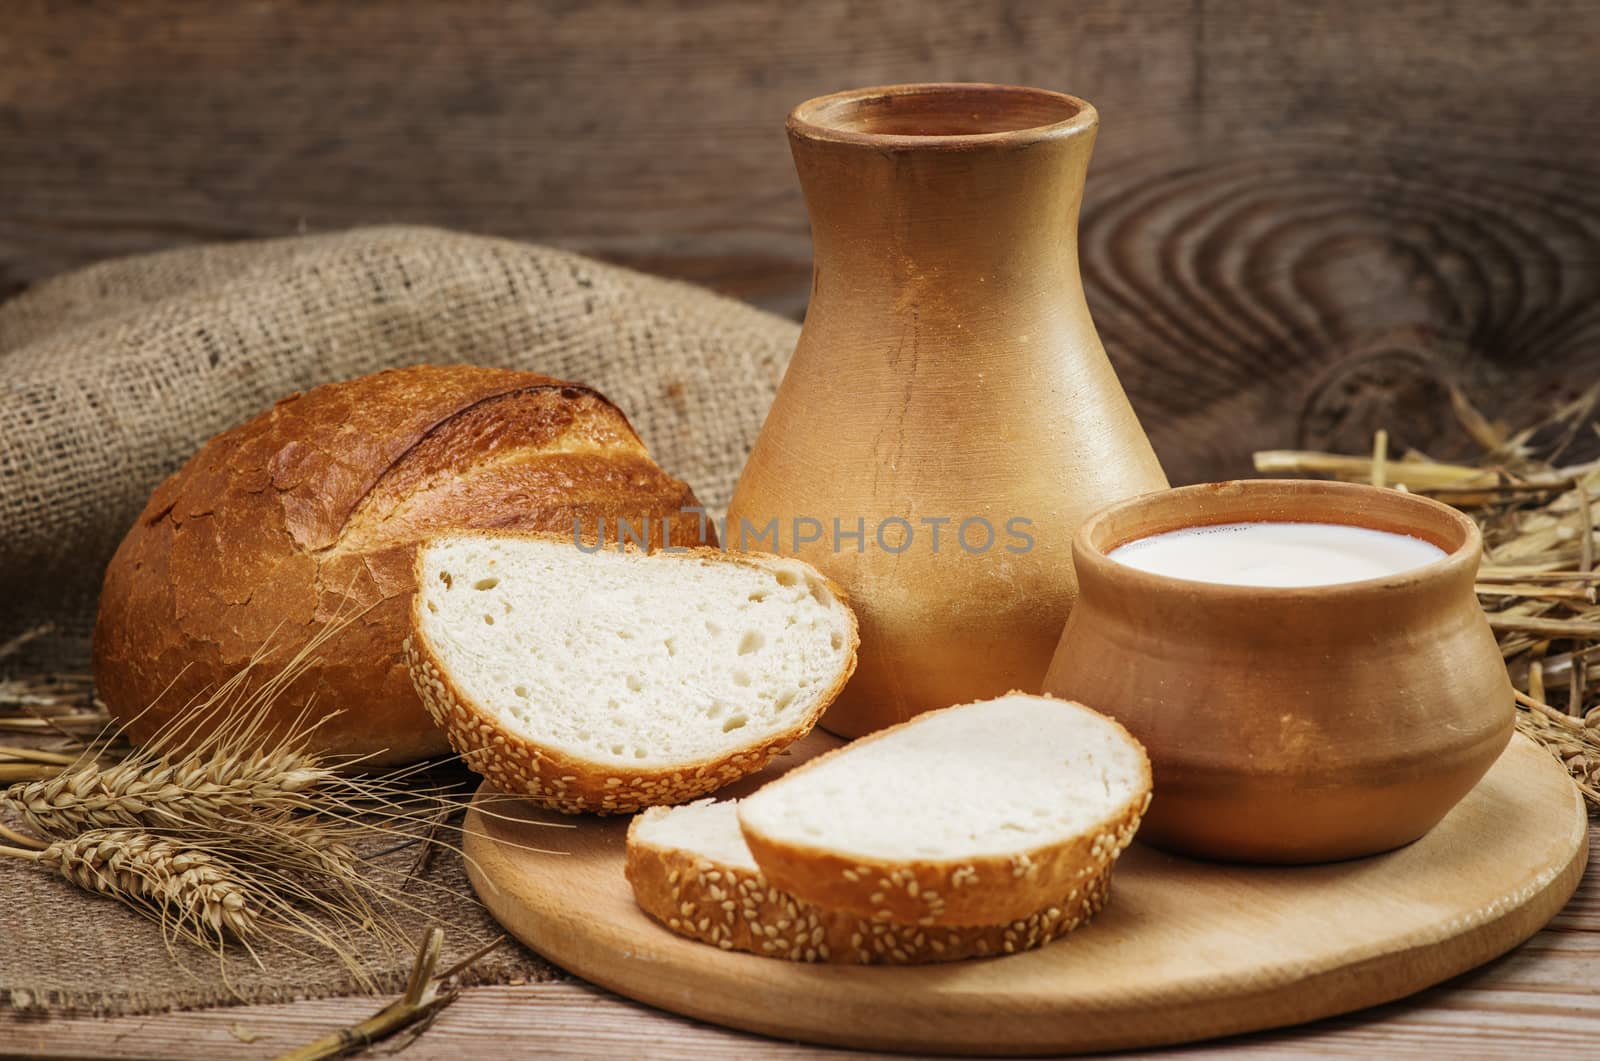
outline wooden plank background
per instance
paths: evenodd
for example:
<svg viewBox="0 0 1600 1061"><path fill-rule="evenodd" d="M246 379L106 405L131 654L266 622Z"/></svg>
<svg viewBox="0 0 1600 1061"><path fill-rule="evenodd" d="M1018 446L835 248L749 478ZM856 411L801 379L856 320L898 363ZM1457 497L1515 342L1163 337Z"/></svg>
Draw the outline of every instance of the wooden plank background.
<svg viewBox="0 0 1600 1061"><path fill-rule="evenodd" d="M1493 412L1513 418L1590 383L1600 365L1600 6L1586 0L1164 2L928 0L919 3L600 0L589 3L345 3L11 2L0 17L0 294L106 256L207 241L406 220L542 241L708 285L788 315L801 314L808 286L808 231L782 132L784 112L802 98L843 87L912 80L990 80L1060 87L1096 102L1104 122L1086 205L1084 251L1090 304L1131 395L1175 481L1245 472L1251 449L1287 445L1365 447L1378 426L1444 456L1464 445L1440 409L1442 388L1457 383Z"/></svg>

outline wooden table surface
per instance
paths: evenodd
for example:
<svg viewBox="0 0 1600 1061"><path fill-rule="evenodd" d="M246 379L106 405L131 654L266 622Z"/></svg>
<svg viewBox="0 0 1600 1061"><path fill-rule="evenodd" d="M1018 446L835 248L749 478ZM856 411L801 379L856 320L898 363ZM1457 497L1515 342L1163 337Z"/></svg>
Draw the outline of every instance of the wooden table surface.
<svg viewBox="0 0 1600 1061"><path fill-rule="evenodd" d="M1600 873L1600 827L1591 826L1590 868L1573 899L1548 927L1507 956L1407 1000L1305 1026L1171 1050L1195 1058L1321 1056L1367 1058L1377 1056L1496 1057L1516 1053L1521 1060L1591 1056L1600 1042ZM485 1057L632 1057L704 1059L850 1055L720 1029L641 1006L584 983L568 982L470 988L404 1051L407 1061ZM42 1020L0 1011L0 1054L29 1054L53 1058L266 1058L357 1021L379 1007L373 999L351 998L110 1019Z"/></svg>

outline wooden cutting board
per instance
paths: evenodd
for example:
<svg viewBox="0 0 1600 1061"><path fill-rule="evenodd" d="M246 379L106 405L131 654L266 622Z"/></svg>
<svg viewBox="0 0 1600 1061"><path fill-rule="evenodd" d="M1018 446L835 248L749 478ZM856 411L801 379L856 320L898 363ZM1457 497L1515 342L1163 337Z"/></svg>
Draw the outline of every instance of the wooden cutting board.
<svg viewBox="0 0 1600 1061"><path fill-rule="evenodd" d="M562 818L483 786L466 820L466 851L473 886L508 931L552 961L589 981L666 1010L760 1033L827 1044L921 1052L1011 1054L1092 1051L1180 1042L1302 1022L1399 998L1481 964L1531 936L1559 910L1577 886L1587 857L1587 821L1575 787L1549 755L1519 735L1484 780L1429 836L1399 851L1362 860L1314 867L1264 868L1198 862L1134 844L1118 865L1109 907L1090 925L1039 951L996 959L907 968L806 965L720 950L673 935L638 911L622 873L627 819ZM837 743L819 733L756 778L762 781Z"/></svg>

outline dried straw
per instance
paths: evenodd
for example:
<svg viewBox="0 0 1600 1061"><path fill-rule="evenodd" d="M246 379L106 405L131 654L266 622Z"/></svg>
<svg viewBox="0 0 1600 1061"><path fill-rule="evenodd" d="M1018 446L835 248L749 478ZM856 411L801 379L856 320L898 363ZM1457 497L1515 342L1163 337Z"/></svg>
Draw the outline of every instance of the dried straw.
<svg viewBox="0 0 1600 1061"><path fill-rule="evenodd" d="M1477 589L1517 690L1517 727L1562 760L1594 812L1600 810L1600 684L1588 658L1600 648L1600 607L1596 598L1595 496L1600 487L1600 460L1559 464L1582 435L1600 433L1594 414L1600 401L1600 385L1533 425L1516 431L1489 420L1459 391L1451 390L1451 408L1465 435L1484 451L1477 460L1444 464L1412 450L1395 459L1389 452L1389 434L1380 431L1370 458L1303 451L1264 451L1254 455L1258 472L1320 474L1350 482L1368 482L1432 496L1472 515L1484 533L1485 555Z"/></svg>
<svg viewBox="0 0 1600 1061"><path fill-rule="evenodd" d="M93 701L91 677L81 673L58 673L49 675L27 674L16 677L0 676L0 732L23 732L92 733L103 729L107 720L104 709ZM45 624L24 631L0 645L0 666L5 664L29 643L50 632L53 627Z"/></svg>
<svg viewBox="0 0 1600 1061"><path fill-rule="evenodd" d="M320 1061L366 1050L375 1043L408 1029L418 1034L425 1030L440 1010L455 1000L461 993L457 979L462 972L506 940L504 936L492 940L442 974L436 971L443 944L443 931L434 927L419 947L403 994L364 1020L279 1055L276 1061ZM403 1043L397 1048L385 1052L398 1052L410 1045Z"/></svg>

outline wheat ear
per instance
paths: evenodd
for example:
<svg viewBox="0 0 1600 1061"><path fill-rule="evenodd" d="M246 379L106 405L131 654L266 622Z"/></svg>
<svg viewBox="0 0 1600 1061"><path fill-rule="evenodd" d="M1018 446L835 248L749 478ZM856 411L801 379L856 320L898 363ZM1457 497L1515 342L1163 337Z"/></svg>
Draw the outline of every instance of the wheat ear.
<svg viewBox="0 0 1600 1061"><path fill-rule="evenodd" d="M59 840L40 851L0 847L0 854L30 859L52 870L83 889L110 896L148 912L173 931L210 947L220 943L223 936L245 937L255 931L258 912L249 897L248 889L211 855L185 847L173 841L133 830L94 830L69 839Z"/></svg>
<svg viewBox="0 0 1600 1061"><path fill-rule="evenodd" d="M216 755L173 762L136 756L106 769L90 762L52 778L13 785L3 797L35 831L60 838L94 828L171 827L176 825L225 823L266 804L278 811L311 807L308 791L334 774L294 750L281 749L244 755Z"/></svg>

